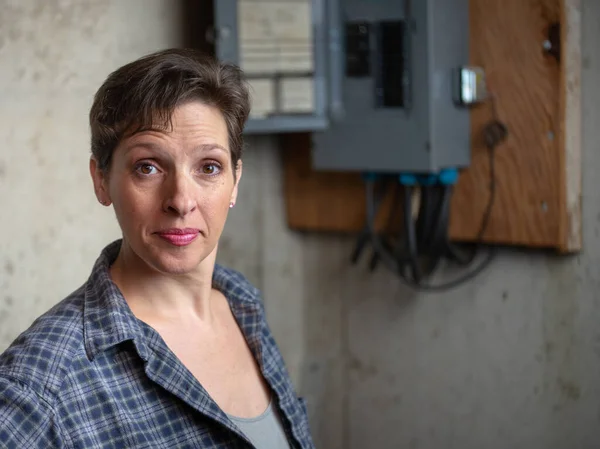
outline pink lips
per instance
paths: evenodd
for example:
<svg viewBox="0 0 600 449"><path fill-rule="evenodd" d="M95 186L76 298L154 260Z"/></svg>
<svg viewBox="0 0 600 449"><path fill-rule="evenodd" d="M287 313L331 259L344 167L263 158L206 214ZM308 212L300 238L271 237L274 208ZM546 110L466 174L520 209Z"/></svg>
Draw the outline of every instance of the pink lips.
<svg viewBox="0 0 600 449"><path fill-rule="evenodd" d="M199 233L199 229L190 228L186 228L182 229L178 228L172 228L168 229L162 230L156 233L160 237L173 245L178 246L184 246L188 245L194 241L198 237Z"/></svg>

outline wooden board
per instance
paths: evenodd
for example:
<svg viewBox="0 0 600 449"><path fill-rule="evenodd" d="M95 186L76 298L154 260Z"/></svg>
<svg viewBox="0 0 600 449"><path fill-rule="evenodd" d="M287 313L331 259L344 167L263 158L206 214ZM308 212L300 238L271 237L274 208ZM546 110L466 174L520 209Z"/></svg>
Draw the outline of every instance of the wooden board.
<svg viewBox="0 0 600 449"><path fill-rule="evenodd" d="M311 141L310 134L303 133L299 134L284 134L280 136L284 165L284 187L288 225L293 229L344 232L358 232L365 224L365 201L364 184L358 174L314 171L311 166L310 149Z"/></svg>
<svg viewBox="0 0 600 449"><path fill-rule="evenodd" d="M561 116L560 120L559 143L563 146L558 148L561 159L561 172L563 176L561 184L561 206L562 216L559 239L559 249L564 252L574 252L582 249L582 128L581 73L582 64L581 37L581 0L562 0L561 23L564 24L561 31L562 51L560 92L561 106L559 112Z"/></svg>
<svg viewBox="0 0 600 449"><path fill-rule="evenodd" d="M496 150L496 200L484 241L501 244L559 248L563 251L579 250L581 245L580 93L580 0L471 0L470 9L471 43L471 63L485 68L490 89L495 96L498 116L508 127L510 134L506 142ZM285 171L285 191L289 226L295 229L326 231L357 232L364 224L365 200L362 181L357 174L314 172L310 165L310 135L282 135ZM453 240L475 240L487 202L490 182L487 150L482 142L481 129L492 117L492 109L488 103L477 107L471 113L472 135L472 165L462 173L453 199L450 232ZM560 62L543 50L543 42L547 39L549 27L556 22L561 22L562 57Z"/></svg>

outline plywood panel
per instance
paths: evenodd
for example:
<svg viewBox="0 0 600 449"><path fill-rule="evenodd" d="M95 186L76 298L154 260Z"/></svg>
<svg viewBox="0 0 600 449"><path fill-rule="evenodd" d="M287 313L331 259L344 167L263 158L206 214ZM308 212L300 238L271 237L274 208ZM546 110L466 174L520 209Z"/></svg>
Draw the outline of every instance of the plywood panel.
<svg viewBox="0 0 600 449"><path fill-rule="evenodd" d="M490 88L494 95L498 119L507 124L510 134L506 142L496 150L496 201L484 240L492 243L560 248L565 251L577 250L581 247L580 200L581 190L579 108L580 85L579 0L471 0L471 63L485 67ZM358 174L316 173L310 167L310 140L308 135L288 135L282 137L286 176L285 185L289 226L295 229L356 232L363 226L365 202L362 183ZM494 117L489 102L472 110L472 166L462 174L453 200L450 232L452 239L468 241L476 238L489 195L489 158L481 134L483 126ZM556 22L561 22L563 58L559 61L544 50L543 43L547 38L549 27Z"/></svg>
<svg viewBox="0 0 600 449"><path fill-rule="evenodd" d="M561 106L559 111L560 115L559 145L564 146L558 150L561 157L561 171L563 178L561 182L561 203L560 249L565 252L579 251L582 247L582 125L581 72L582 68L581 31L581 0L562 0L561 21L563 25L561 31L561 39L562 51L560 92Z"/></svg>
<svg viewBox="0 0 600 449"><path fill-rule="evenodd" d="M556 246L559 234L560 218L560 159L558 149L560 64L554 57L545 52L543 45L551 25L560 20L559 0L478 0L470 2L470 58L472 64L484 67L490 89L494 96L499 119L506 124L510 134L506 142L496 150L496 163L497 195L488 228L484 236L486 241L508 244L538 246ZM472 162L470 168L462 174L453 199L450 232L454 239L470 240L477 235L489 194L489 157L481 135L483 127L492 119L492 107L481 105L473 110L471 116L472 140Z"/></svg>
<svg viewBox="0 0 600 449"><path fill-rule="evenodd" d="M327 172L316 172L311 168L310 134L285 134L280 137L284 163L284 190L288 225L293 229L344 232L357 232L365 225L365 198L363 182L358 174Z"/></svg>

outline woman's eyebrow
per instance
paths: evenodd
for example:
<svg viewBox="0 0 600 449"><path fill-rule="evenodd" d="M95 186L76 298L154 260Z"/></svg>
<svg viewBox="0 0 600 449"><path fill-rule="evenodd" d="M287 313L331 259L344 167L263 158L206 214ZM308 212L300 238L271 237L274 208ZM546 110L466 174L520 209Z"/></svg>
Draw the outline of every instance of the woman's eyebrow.
<svg viewBox="0 0 600 449"><path fill-rule="evenodd" d="M128 145L127 146L125 150L126 154L127 153L136 148L144 148L153 151L161 153L165 153L165 152L160 145L150 142L139 141L137 142L133 142Z"/></svg>
<svg viewBox="0 0 600 449"><path fill-rule="evenodd" d="M227 149L223 146L219 144L215 143L205 143L207 144L202 144L196 147L196 151L208 151L212 150L217 149L224 152L229 153L229 150Z"/></svg>
<svg viewBox="0 0 600 449"><path fill-rule="evenodd" d="M141 141L137 142L133 142L126 147L126 153L130 151L135 148L143 148L161 153L165 153L166 152L161 145L150 142ZM208 143L202 144L193 149L198 152L205 152L217 149L226 153L230 153L228 149L221 145L216 143Z"/></svg>

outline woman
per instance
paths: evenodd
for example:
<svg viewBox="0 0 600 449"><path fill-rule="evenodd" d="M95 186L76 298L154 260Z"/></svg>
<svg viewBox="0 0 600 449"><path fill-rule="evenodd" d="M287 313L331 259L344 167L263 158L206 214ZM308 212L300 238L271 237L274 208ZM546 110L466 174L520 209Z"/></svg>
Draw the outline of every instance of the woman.
<svg viewBox="0 0 600 449"><path fill-rule="evenodd" d="M258 291L239 274L215 264L218 242L230 207L234 206L242 173L242 130L250 110L248 91L240 70L187 50L166 50L141 58L113 72L97 92L90 114L92 157L89 165L96 196L103 206L113 205L123 238L105 247L84 285L37 320L0 357L0 443L7 447L30 448L70 447L85 448L308 448L313 447L304 405L296 395L279 352L265 320L263 304Z"/></svg>

